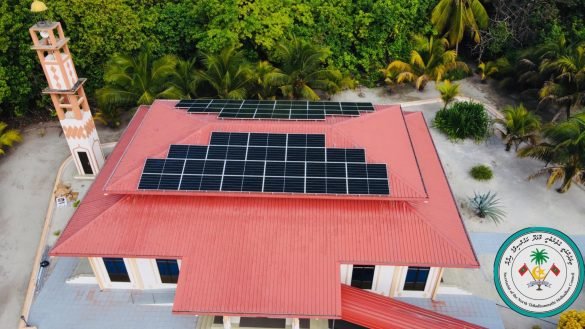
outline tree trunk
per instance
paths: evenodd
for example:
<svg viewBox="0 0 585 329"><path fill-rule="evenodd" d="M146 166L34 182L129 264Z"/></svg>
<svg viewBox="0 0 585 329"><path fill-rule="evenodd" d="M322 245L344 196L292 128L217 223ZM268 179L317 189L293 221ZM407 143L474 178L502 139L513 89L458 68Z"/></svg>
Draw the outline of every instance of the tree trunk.
<svg viewBox="0 0 585 329"><path fill-rule="evenodd" d="M571 114L571 104L568 104L566 108L566 116L567 120L570 118Z"/></svg>
<svg viewBox="0 0 585 329"><path fill-rule="evenodd" d="M562 184L557 190L558 193L564 193L568 191L571 185L572 179L572 175L570 175L567 173L566 173Z"/></svg>

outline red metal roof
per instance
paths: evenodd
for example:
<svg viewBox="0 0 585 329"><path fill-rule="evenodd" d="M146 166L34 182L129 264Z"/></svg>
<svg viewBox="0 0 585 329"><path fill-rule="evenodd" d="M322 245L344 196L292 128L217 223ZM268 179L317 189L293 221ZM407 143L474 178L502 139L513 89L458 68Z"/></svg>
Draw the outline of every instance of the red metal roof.
<svg viewBox="0 0 585 329"><path fill-rule="evenodd" d="M409 328L416 329L420 328L431 329L444 329L453 328L462 329L483 328L474 324L435 312L428 310L403 302L367 291L341 284L341 297L342 319L349 322L373 329L389 329L398 328L405 329Z"/></svg>
<svg viewBox="0 0 585 329"><path fill-rule="evenodd" d="M217 131L244 132L303 133L321 133L326 135L326 146L348 148L357 147L365 149L368 162L375 163L385 163L389 169L390 196L382 199L426 199L427 195L410 140L403 115L398 106L377 107L377 111L370 113L364 113L359 117L328 117L323 121L278 121L256 120L228 120L218 119L216 114L189 114L184 110L173 108L177 101L167 101L157 100L138 129L125 154L114 170L105 187L107 193L128 194L134 193L147 194L155 194L234 196L268 197L273 194L262 193L179 191L141 191L137 189L145 158L165 158L170 144L209 145L211 132ZM280 193L274 197L308 198L336 198L330 195L300 195L292 194L284 195ZM377 197L360 195L360 199ZM342 198L357 198L354 196L342 196Z"/></svg>
<svg viewBox="0 0 585 329"><path fill-rule="evenodd" d="M110 179L111 184L121 184L134 176L134 168L128 167L131 173L125 176L121 168L139 153L144 155L152 151L136 152L133 148L148 147L152 144L140 142L140 131L151 126L145 124L161 105L168 112L177 113L168 102L158 102L148 110L140 109L51 252L55 256L80 256L166 258L182 258L181 272L172 311L182 314L226 314L247 316L340 318L341 312L339 264L373 264L454 267L479 267L468 239L422 115L417 113L403 115L399 107L378 108L377 120L370 121L360 118L339 120L350 129L357 129L345 121L358 120L362 130L384 129L383 120L400 120L404 123L405 143L411 143L420 168L412 169L424 177L429 202L410 202L391 200L288 198L252 198L233 195L229 197L183 195L104 194L104 186L110 175L119 175L118 179ZM293 132L317 131L312 124L299 123ZM381 145L379 149L365 151L378 162L382 156ZM162 122L159 131L176 130L172 125ZM275 123L287 131L295 125ZM340 134L341 128L337 128L331 134ZM203 134L208 139L211 127ZM319 126L326 130L327 123ZM210 121L212 116L202 115ZM166 140L174 144L178 140Z"/></svg>

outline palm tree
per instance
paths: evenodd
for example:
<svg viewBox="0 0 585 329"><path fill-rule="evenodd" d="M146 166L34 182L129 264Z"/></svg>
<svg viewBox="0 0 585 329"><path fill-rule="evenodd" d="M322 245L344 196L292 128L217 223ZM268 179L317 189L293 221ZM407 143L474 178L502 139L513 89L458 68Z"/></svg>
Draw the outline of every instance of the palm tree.
<svg viewBox="0 0 585 329"><path fill-rule="evenodd" d="M197 89L199 85L200 81L196 68L197 62L196 57L191 59L187 60L178 59L176 65L175 70L175 74L172 75L170 81L170 85L176 89L180 94L180 99L191 99L197 97Z"/></svg>
<svg viewBox="0 0 585 329"><path fill-rule="evenodd" d="M498 73L504 73L510 70L511 67L509 61L504 56L494 61L482 62L478 65L478 69L480 73L481 77L481 82L483 83L487 82L487 78L492 76Z"/></svg>
<svg viewBox="0 0 585 329"><path fill-rule="evenodd" d="M449 103L459 94L459 84L452 84L449 80L445 80L442 84L436 86L436 89L440 92L441 96L442 101L443 100L444 104L444 108L446 108Z"/></svg>
<svg viewBox="0 0 585 329"><path fill-rule="evenodd" d="M4 147L13 147L14 143L22 141L22 137L18 130L14 129L10 129L6 130L8 126L5 122L0 122L0 155L4 155L5 153Z"/></svg>
<svg viewBox="0 0 585 329"><path fill-rule="evenodd" d="M340 71L334 69L332 75L331 82L325 90L329 95L333 95L341 90L350 89L354 89L357 85L357 81L347 74L344 74Z"/></svg>
<svg viewBox="0 0 585 329"><path fill-rule="evenodd" d="M537 247L535 250L531 252L530 256L531 262L535 263L537 265L539 274L542 272L541 265L547 262L549 258L545 249L539 250ZM537 290L542 290L541 287L541 280L536 280L537 282L537 286L538 286Z"/></svg>
<svg viewBox="0 0 585 329"><path fill-rule="evenodd" d="M553 80L548 80L550 81L545 81L541 88L537 91L540 99L539 106L543 104L549 103L553 103L559 106L560 110L555 115L551 121L554 122L561 114L564 107L567 120L570 116L574 101L573 98L575 96L573 91L571 90L569 86L564 83L558 83Z"/></svg>
<svg viewBox="0 0 585 329"><path fill-rule="evenodd" d="M114 55L108 64L104 76L106 86L96 91L97 100L100 106L132 106L150 104L156 99L161 98L179 98L180 94L174 87L169 85L169 80L175 73L175 67L177 62L177 58L171 55L167 55L155 60L152 55L148 50L144 50L136 56L118 54Z"/></svg>
<svg viewBox="0 0 585 329"><path fill-rule="evenodd" d="M202 61L205 70L199 70L197 73L198 78L209 85L213 92L212 97L223 99L245 99L253 82L254 75L250 65L246 60L243 52L233 47L224 48L219 54L213 54L201 53Z"/></svg>
<svg viewBox="0 0 585 329"><path fill-rule="evenodd" d="M451 45L456 44L456 52L458 52L458 45L462 40L466 29L470 29L475 43L480 43L480 29L487 29L489 17L485 9L479 0L440 0L433 10L431 16L431 22L440 33L444 33L447 37Z"/></svg>
<svg viewBox="0 0 585 329"><path fill-rule="evenodd" d="M254 95L260 99L275 99L278 90L276 81L283 80L285 77L283 73L279 69L274 67L270 62L266 61L261 61L256 64L254 72L255 79Z"/></svg>
<svg viewBox="0 0 585 329"><path fill-rule="evenodd" d="M554 185L557 181L561 181L561 185L556 191L562 193L566 192L571 186L573 180L581 184L585 183L585 113L579 113L572 117L568 120L549 126L543 130L544 141L536 145L529 145L520 149L518 153L519 157L530 157L545 161L545 167L529 177L530 178L544 175L548 175L547 187L549 188Z"/></svg>
<svg viewBox="0 0 585 329"><path fill-rule="evenodd" d="M428 40L417 35L414 39L416 45L415 50L411 51L410 62L406 63L400 60L396 60L390 63L385 70L389 74L396 74L396 82L399 83L415 81L415 86L419 91L423 90L429 80L441 81L443 76L448 72L455 69L461 69L468 72L470 70L465 63L456 60L456 52L452 50L446 50L449 44L446 38L436 39L430 36Z"/></svg>
<svg viewBox="0 0 585 329"><path fill-rule="evenodd" d="M293 37L292 39L278 44L275 49L274 57L279 66L283 76L275 81L280 85L280 89L283 95L290 99L299 99L316 100L320 99L315 89L327 91L340 87L336 84L344 79L339 71L326 66L325 61L331 52L327 49L300 39Z"/></svg>
<svg viewBox="0 0 585 329"><path fill-rule="evenodd" d="M514 145L517 152L520 143L528 142L534 145L536 142L541 126L540 118L533 113L528 111L521 103L519 106L508 106L503 110L504 118L500 119L501 118L495 120L502 125L502 128L498 128L506 145L505 150L510 151L512 145Z"/></svg>
<svg viewBox="0 0 585 329"><path fill-rule="evenodd" d="M567 119L571 114L571 110L578 108L582 105L585 93L585 45L580 45L571 49L565 54L556 59L543 61L541 65L541 72L545 72L551 70L556 73L553 79L541 89L540 93L541 99L552 98L558 102L563 102L565 106Z"/></svg>

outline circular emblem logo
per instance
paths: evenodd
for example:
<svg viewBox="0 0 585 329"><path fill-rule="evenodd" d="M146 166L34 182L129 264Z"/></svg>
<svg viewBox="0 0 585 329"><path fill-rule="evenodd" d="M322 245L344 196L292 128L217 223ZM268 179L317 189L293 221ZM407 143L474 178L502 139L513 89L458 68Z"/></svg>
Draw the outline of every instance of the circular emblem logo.
<svg viewBox="0 0 585 329"><path fill-rule="evenodd" d="M583 259L579 249L570 238L558 230L542 227L534 227L520 230L508 238L499 249L494 264L494 279L496 288L500 296L509 307L523 315L533 317L547 317L560 313L569 307L578 296L582 288L585 275Z"/></svg>

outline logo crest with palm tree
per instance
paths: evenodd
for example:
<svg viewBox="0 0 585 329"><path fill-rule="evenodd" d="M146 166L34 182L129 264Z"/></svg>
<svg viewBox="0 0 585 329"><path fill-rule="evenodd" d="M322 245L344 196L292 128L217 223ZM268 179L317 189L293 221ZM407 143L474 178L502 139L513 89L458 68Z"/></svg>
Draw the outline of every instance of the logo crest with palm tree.
<svg viewBox="0 0 585 329"><path fill-rule="evenodd" d="M549 257L547 252L544 248L540 250L537 248L530 253L530 261L537 265L532 269L531 273L534 279L536 280L537 290L542 290L541 287L546 276L544 269L540 266L544 264L548 261Z"/></svg>

